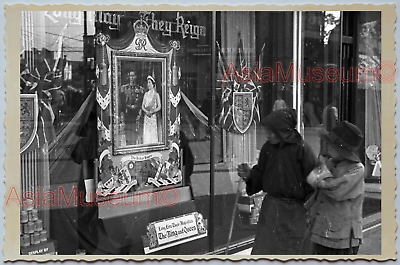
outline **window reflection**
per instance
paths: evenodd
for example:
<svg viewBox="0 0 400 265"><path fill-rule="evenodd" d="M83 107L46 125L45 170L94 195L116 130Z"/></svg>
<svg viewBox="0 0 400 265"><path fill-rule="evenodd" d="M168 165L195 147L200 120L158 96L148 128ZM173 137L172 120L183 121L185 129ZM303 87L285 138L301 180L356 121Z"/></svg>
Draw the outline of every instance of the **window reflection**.
<svg viewBox="0 0 400 265"><path fill-rule="evenodd" d="M327 45L329 41L329 38L332 32L340 23L340 11L325 11L324 17L323 36L323 41L324 45Z"/></svg>
<svg viewBox="0 0 400 265"><path fill-rule="evenodd" d="M94 34L94 12L88 12L86 21L87 25L86 38L84 34L84 11L22 11L21 16L20 66L20 94L32 94L37 93L41 106L41 111L48 117L49 143L53 140L76 114L87 96L89 91L93 88L91 84L94 79L93 48L83 43ZM88 56L84 55L85 50Z"/></svg>
<svg viewBox="0 0 400 265"><path fill-rule="evenodd" d="M302 56L301 71L303 90L303 109L304 137L307 142L311 144L315 154L319 154L324 147L320 147L320 141L317 135L317 131L321 128L329 130L335 126L339 119L339 113L340 105L339 96L341 92L339 74L341 64L340 57L340 53L341 49L340 45L340 30L341 13L338 11L318 11L314 12L303 12L302 28L304 28L304 33L302 37L303 52Z"/></svg>

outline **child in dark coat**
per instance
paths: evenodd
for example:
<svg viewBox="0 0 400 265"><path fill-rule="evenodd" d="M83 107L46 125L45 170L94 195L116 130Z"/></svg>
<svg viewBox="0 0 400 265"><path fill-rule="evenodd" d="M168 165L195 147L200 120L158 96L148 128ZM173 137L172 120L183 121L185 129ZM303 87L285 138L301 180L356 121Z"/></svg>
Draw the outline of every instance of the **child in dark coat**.
<svg viewBox="0 0 400 265"><path fill-rule="evenodd" d="M327 143L327 153L322 167L317 168L311 172L307 179L310 184L317 189L316 195L312 204L310 211L313 221L311 232L311 240L313 243L313 254L318 255L342 255L357 254L362 238L362 207L364 195L364 167L356 153L361 144L363 139L363 135L359 128L347 121L343 121L329 132L323 129L319 131L319 137Z"/></svg>
<svg viewBox="0 0 400 265"><path fill-rule="evenodd" d="M306 216L307 212L303 204L314 190L306 181L307 175L317 166L317 159L311 148L303 139L295 128L297 122L295 110L290 109L280 109L273 112L266 117L261 122L266 129L268 140L262 147L257 165L250 169L246 163L238 166L238 174L246 183L246 189L249 196L262 190L267 193L264 199L260 213L252 255L285 255L312 254L304 251L308 248L302 248L303 238L306 231Z"/></svg>

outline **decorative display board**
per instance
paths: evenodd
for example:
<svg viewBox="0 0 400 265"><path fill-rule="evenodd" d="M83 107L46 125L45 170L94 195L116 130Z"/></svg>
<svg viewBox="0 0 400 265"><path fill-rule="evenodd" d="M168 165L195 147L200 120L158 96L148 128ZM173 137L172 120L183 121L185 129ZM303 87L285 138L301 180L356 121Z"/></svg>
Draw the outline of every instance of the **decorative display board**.
<svg viewBox="0 0 400 265"><path fill-rule="evenodd" d="M178 110L178 104L181 98L177 80L179 79L178 69L176 65L175 54L181 44L177 41L170 41L168 45L161 44L149 34L149 26L146 21L147 12L140 12L141 17L133 25L131 30L123 37L117 40L111 40L109 36L100 33L96 36L97 52L96 74L98 78L97 89L98 117L97 124L99 139L99 177L97 187L97 195L106 196L115 193L153 189L157 189L165 186L182 184L181 159L179 144L179 138L180 116Z"/></svg>

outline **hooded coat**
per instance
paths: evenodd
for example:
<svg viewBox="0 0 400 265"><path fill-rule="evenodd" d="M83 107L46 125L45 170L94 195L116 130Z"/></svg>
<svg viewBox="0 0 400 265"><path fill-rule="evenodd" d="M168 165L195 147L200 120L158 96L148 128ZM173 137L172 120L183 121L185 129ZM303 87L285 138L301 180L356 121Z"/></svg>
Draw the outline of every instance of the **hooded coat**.
<svg viewBox="0 0 400 265"><path fill-rule="evenodd" d="M258 162L250 171L250 176L246 183L246 189L249 196L263 190L266 194L260 213L252 255L286 255L311 254L309 249L302 249L303 241L306 230L306 210L303 205L306 200L312 193L313 189L306 181L307 175L317 166L317 159L311 148L302 138L295 128L297 123L295 110L283 109L273 112L262 120L262 124L280 138L281 142L277 144L273 144L267 141L262 147Z"/></svg>

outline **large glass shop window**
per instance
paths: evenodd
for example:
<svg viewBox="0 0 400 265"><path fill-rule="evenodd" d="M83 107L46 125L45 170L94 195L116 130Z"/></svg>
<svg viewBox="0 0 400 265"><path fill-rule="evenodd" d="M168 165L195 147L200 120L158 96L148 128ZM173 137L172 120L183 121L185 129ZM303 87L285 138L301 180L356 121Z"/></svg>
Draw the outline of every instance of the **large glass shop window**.
<svg viewBox="0 0 400 265"><path fill-rule="evenodd" d="M371 12L358 12L359 18L355 27L359 33L358 42L356 48L357 54L356 63L357 69L369 69L365 71L360 71L360 81L356 86L356 95L353 103L355 112L354 115L355 122L363 131L365 135L365 141L364 148L360 153L362 157L365 149L366 178L373 177L371 178L380 181L381 173L381 126L382 122L381 117L381 80L376 76L379 72L373 72L371 69L379 69L382 62L381 59L381 12Z"/></svg>
<svg viewBox="0 0 400 265"><path fill-rule="evenodd" d="M316 155L320 154L322 148L317 133L320 128L324 128L329 131L337 124L342 104L341 99L341 84L339 76L341 67L340 53L341 49L341 12L318 11L314 12L301 12L301 38L300 43L302 50L299 77L301 80L301 88L303 92L303 105L302 103L303 112L304 138L312 147Z"/></svg>
<svg viewBox="0 0 400 265"><path fill-rule="evenodd" d="M317 155L325 150L316 133L320 128L331 130L339 120L347 119L365 131L365 146L368 159L367 170L372 171L380 164L380 105L380 81L361 72L361 82L344 82L336 77L341 74L347 81L351 74L350 67L376 67L380 62L380 12L334 12L325 11L303 12L215 12L217 32L213 32L213 13L193 11L59 11L21 12L20 73L20 108L21 192L54 191L61 202L56 201L49 210L38 207L21 207L21 252L30 248L30 235L39 233L32 243L45 237L53 244L51 249L59 254L133 255L154 254L161 255L230 254L253 243L265 192L247 194L245 183L237 176L237 166L242 163L257 164L261 147L267 140L266 130L259 122L273 111L284 108L293 108L297 111L298 129ZM42 232L32 230L32 216L42 225ZM360 158L364 155L364 148L360 148Z"/></svg>
<svg viewBox="0 0 400 265"><path fill-rule="evenodd" d="M299 65L301 72L299 73L302 92L302 118L304 129L304 137L312 146L317 155L326 151L326 147L319 139L316 133L320 128L331 130L339 121L347 120L357 125L363 132L365 136L363 145L358 151L359 156L366 166L366 177L372 174L373 168L380 163L380 126L376 126L381 120L380 80L376 75L381 61L380 56L380 12L354 12L318 11L316 12L301 12L299 32L301 32L301 57Z"/></svg>
<svg viewBox="0 0 400 265"><path fill-rule="evenodd" d="M294 31L293 25L294 21L293 16L293 12L256 12L256 36L255 36L257 51L256 49L257 60L259 71L261 89L259 98L260 110L259 109L261 119L275 110L285 108L297 108L293 101L294 91L293 92L294 55L293 51ZM266 139L264 135L264 129L260 124L257 131L257 147L259 150Z"/></svg>
<svg viewBox="0 0 400 265"><path fill-rule="evenodd" d="M53 199L45 203L38 199L34 205L29 205L27 194L40 198L44 194L54 194L51 190L63 191L68 197L74 191L83 191L83 179L93 175L93 167L87 168L87 161L93 161L96 142L88 140L96 135L96 115L90 115L94 105L94 83L95 78L93 39L94 31L94 12L72 11L21 11L20 16L20 113L21 195L24 199L21 209L21 253L26 254L40 244L46 245L52 254L57 253L73 254L78 247L72 244L71 246L61 240L67 234L74 235L83 220L77 221L74 214L66 214L71 218L66 218L62 207L54 207L58 204ZM67 203L68 209L79 209L72 205ZM81 201L82 197L77 196L74 201ZM67 241L71 243L70 237Z"/></svg>
<svg viewBox="0 0 400 265"><path fill-rule="evenodd" d="M217 12L217 58L218 62L216 90L216 123L219 129L216 134L221 143L221 163L217 164L221 170L215 174L217 179L215 187L217 194L225 194L222 204L216 203L214 211L216 218L216 229L223 231L221 239L215 239L220 245L223 241L229 249L233 249L241 242L250 242L254 237L262 202L265 194L260 192L250 196L246 193L245 185L239 178L237 174L237 166L242 163L247 163L251 166L256 165L261 147L267 139L260 120L269 114L274 110L282 108L294 108L292 75L293 71L291 64L293 60L293 12ZM238 202L235 206L235 197Z"/></svg>

